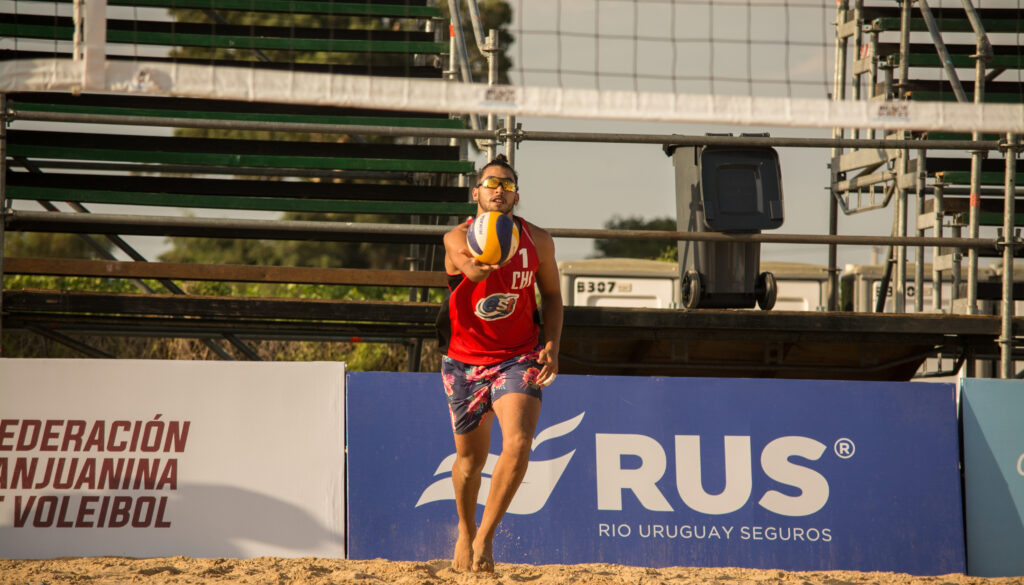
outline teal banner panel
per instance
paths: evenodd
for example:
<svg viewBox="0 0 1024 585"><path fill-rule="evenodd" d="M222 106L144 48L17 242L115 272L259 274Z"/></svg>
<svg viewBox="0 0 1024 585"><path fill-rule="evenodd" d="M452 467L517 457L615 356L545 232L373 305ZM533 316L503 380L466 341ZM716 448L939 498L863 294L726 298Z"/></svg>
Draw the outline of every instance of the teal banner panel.
<svg viewBox="0 0 1024 585"><path fill-rule="evenodd" d="M985 577L1024 576L1024 380L965 379L962 383L966 534L968 574Z"/></svg>

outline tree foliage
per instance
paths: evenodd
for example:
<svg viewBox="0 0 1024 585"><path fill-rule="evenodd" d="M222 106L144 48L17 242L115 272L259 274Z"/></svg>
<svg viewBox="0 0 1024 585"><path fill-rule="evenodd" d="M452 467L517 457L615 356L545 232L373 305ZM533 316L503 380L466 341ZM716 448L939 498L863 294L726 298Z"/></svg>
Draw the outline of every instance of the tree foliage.
<svg viewBox="0 0 1024 585"><path fill-rule="evenodd" d="M597 253L594 257L609 257L655 259L664 259L670 252L669 248L676 249L676 242L672 240L644 240L610 239L597 239L593 242ZM676 231L677 227L675 219L668 217L657 218L646 220L639 216L623 217L616 215L604 223L604 229L623 230Z"/></svg>
<svg viewBox="0 0 1024 585"><path fill-rule="evenodd" d="M5 231L4 236L4 255L12 257L41 258L78 258L83 259L94 258L97 252L85 239L74 234L46 233L40 232ZM103 237L92 237L93 241L105 249L110 250L112 246Z"/></svg>

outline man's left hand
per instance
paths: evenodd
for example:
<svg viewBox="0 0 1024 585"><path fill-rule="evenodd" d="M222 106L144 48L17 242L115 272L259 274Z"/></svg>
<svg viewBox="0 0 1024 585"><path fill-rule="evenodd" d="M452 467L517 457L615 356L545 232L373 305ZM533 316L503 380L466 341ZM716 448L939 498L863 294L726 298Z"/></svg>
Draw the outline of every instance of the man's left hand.
<svg viewBox="0 0 1024 585"><path fill-rule="evenodd" d="M547 342L539 354L538 360L543 366L537 380L541 385L546 386L550 385L555 379L558 372L558 351L554 347L553 342Z"/></svg>

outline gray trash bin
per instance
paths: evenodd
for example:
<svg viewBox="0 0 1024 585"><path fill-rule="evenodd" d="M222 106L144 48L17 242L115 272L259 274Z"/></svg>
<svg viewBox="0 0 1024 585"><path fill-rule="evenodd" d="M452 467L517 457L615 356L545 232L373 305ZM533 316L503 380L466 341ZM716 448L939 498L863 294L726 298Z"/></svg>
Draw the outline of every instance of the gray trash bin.
<svg viewBox="0 0 1024 585"><path fill-rule="evenodd" d="M758 233L762 230L779 228L783 222L783 202L780 165L777 152L770 147L690 146L666 145L666 154L672 157L675 168L678 231L688 232ZM679 241L679 254L681 277L679 306L686 309L705 308L753 308L757 304L761 309L770 310L775 303L777 288L773 274L766 272L758 273L760 265L760 243Z"/></svg>

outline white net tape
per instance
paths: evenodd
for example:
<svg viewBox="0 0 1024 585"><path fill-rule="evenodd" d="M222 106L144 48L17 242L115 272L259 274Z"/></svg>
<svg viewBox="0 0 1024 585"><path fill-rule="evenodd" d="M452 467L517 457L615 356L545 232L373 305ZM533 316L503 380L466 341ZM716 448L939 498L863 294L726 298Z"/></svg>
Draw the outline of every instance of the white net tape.
<svg viewBox="0 0 1024 585"><path fill-rule="evenodd" d="M103 91L124 93L356 107L435 112L451 112L565 118L821 128L844 127L895 129L937 129L960 131L1024 132L1024 104L964 104L941 102L834 101L823 99L708 95L542 87L495 86L422 79L394 78L174 64L147 64L107 61ZM84 66L69 59L21 59L0 64L0 92L29 91L81 91Z"/></svg>
<svg viewBox="0 0 1024 585"><path fill-rule="evenodd" d="M105 20L94 17L107 6L104 0L86 0L85 59L74 60L55 51L51 57L19 55L16 37L14 58L0 61L0 91L93 91L465 114L490 114L558 118L784 127L1001 132L1024 133L1024 103L970 103L830 98L836 52L835 3L806 0L562 0L548 3L513 1L508 8L512 19L503 30L512 35L510 80L517 85L493 86L419 77L412 78L248 66L167 59L88 58L109 55L102 43ZM40 4L40 14L70 12L71 4L15 1L11 18ZM849 46L847 68L855 61L860 48ZM1003 41L1016 42L1021 32L1003 32ZM110 57L133 46L111 44ZM131 23L135 11L119 17ZM921 31L911 40L921 42Z"/></svg>

